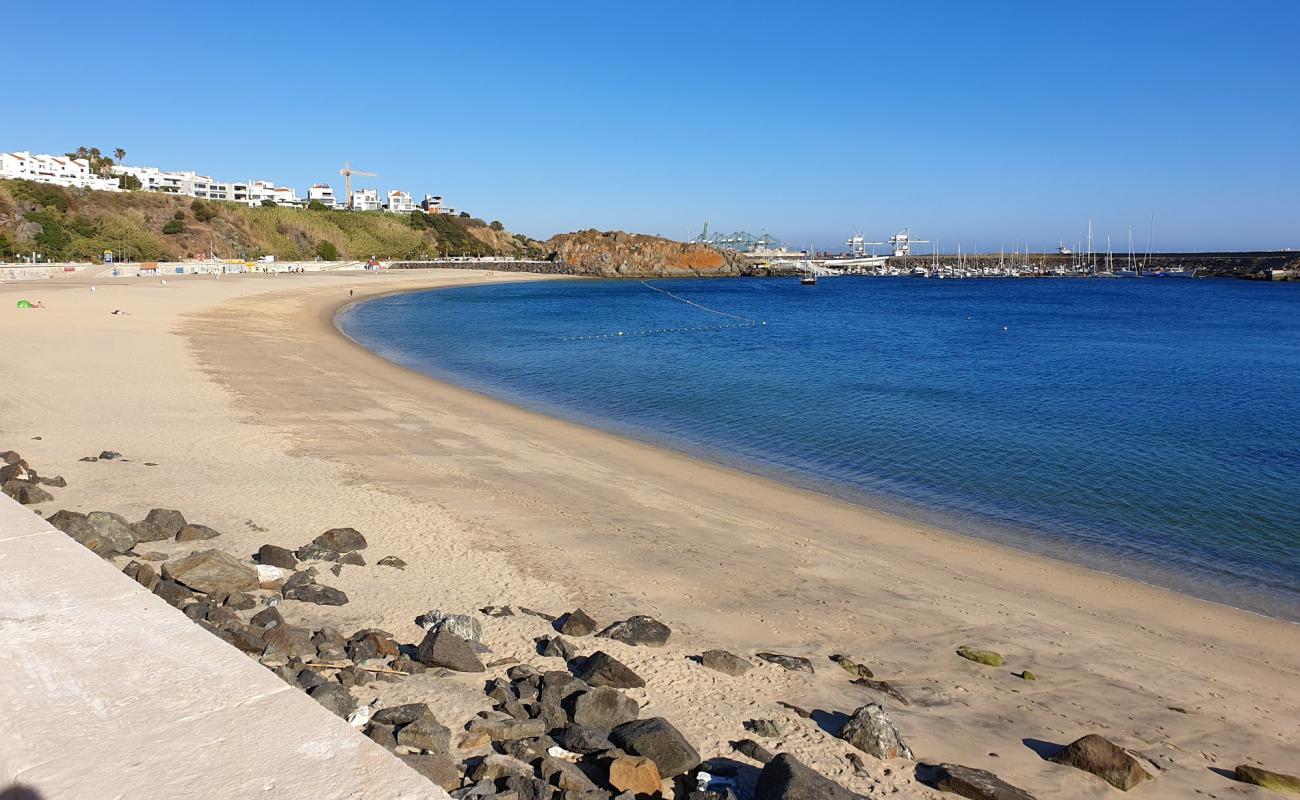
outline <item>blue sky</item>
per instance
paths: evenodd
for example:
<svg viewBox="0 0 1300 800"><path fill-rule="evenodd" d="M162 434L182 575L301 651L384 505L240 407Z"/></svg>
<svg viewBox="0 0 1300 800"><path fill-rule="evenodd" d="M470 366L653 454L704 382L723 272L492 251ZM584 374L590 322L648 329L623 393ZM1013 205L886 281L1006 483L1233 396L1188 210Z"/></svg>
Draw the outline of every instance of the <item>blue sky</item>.
<svg viewBox="0 0 1300 800"><path fill-rule="evenodd" d="M1101 250L1109 233L1122 251L1128 224L1141 242L1153 212L1157 250L1300 247L1300 63L1295 58L1300 2L1261 2L557 3L348 3L92 4L19 3L5 12L7 88L0 106L0 150L66 151L81 144L128 150L127 163L203 171L221 179L271 179L300 188L321 180L342 189L341 162L381 174L363 185L441 194L458 207L537 237L587 227L623 229L689 239L708 220L712 230L767 230L798 245L836 246L856 227L879 239L905 227L949 250L1078 241L1092 217Z"/></svg>

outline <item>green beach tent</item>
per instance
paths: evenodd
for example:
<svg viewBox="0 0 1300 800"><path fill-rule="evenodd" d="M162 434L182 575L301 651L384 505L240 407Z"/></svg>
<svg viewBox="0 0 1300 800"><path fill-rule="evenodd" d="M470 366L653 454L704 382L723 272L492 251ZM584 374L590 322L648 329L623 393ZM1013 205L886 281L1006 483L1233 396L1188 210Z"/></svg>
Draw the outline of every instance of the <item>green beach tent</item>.
<svg viewBox="0 0 1300 800"><path fill-rule="evenodd" d="M21 309L30 308L34 308L33 304L26 300L19 300L17 303L17 308Z"/></svg>

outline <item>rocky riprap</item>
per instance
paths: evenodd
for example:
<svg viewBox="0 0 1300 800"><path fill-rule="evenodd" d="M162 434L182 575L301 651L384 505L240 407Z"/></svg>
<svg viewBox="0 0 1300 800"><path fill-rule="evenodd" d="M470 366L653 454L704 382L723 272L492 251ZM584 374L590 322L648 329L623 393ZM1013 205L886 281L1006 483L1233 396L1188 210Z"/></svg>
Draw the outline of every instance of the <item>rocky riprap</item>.
<svg viewBox="0 0 1300 800"><path fill-rule="evenodd" d="M11 450L0 452L0 491L22 505L35 505L53 501L54 497L45 487L61 488L66 486L66 481L58 476L51 478L42 477L18 452Z"/></svg>

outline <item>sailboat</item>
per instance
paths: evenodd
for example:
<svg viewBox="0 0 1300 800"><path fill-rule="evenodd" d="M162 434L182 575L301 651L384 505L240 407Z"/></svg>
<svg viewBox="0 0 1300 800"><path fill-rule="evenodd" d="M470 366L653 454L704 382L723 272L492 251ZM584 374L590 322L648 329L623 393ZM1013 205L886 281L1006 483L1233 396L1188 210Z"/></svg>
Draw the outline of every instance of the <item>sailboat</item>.
<svg viewBox="0 0 1300 800"><path fill-rule="evenodd" d="M1132 233L1132 226L1130 225L1128 229L1128 241L1127 268L1119 270L1116 274L1121 277L1128 277L1135 278L1141 276L1134 262L1135 258Z"/></svg>
<svg viewBox="0 0 1300 800"><path fill-rule="evenodd" d="M809 245L803 264L805 272L800 279L800 285L816 285L817 281L816 275L813 269L811 258L812 247Z"/></svg>

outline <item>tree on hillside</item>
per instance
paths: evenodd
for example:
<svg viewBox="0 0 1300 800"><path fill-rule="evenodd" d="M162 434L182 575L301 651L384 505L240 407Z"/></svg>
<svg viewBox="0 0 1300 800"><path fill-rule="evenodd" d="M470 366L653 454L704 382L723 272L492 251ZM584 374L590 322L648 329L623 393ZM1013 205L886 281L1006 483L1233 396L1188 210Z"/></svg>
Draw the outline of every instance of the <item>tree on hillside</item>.
<svg viewBox="0 0 1300 800"><path fill-rule="evenodd" d="M122 148L119 147L114 150L114 156L118 164L122 164L124 160L126 155L126 151Z"/></svg>
<svg viewBox="0 0 1300 800"><path fill-rule="evenodd" d="M127 190L138 190L142 188L142 183L138 178L133 175L121 175L119 178L119 184L122 189Z"/></svg>
<svg viewBox="0 0 1300 800"><path fill-rule="evenodd" d="M327 240L321 240L316 244L315 253L318 258L324 261L337 261L339 257L338 251L335 245L331 242Z"/></svg>
<svg viewBox="0 0 1300 800"><path fill-rule="evenodd" d="M330 209L322 202L318 200L311 200L308 204L307 208L311 211L325 211Z"/></svg>

